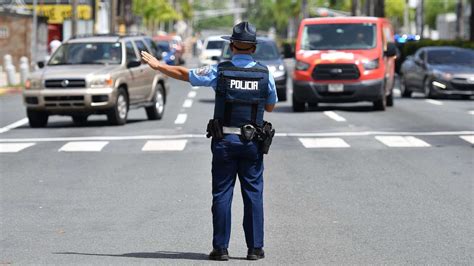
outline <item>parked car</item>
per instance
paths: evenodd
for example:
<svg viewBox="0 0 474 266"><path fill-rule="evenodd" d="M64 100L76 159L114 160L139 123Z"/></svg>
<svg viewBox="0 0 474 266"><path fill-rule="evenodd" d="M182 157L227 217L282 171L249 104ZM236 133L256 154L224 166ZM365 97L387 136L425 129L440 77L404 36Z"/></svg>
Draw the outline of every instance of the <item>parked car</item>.
<svg viewBox="0 0 474 266"><path fill-rule="evenodd" d="M401 81L400 79L402 97L410 97L413 91L423 92L427 98L430 98L443 95L460 95L466 98L474 95L474 50L468 49L444 46L446 47L425 47L418 49L416 53L412 56L407 57L401 67Z"/></svg>
<svg viewBox="0 0 474 266"><path fill-rule="evenodd" d="M269 70L272 74L274 78L278 97L279 101L287 101L287 79L288 75L287 69L275 41L269 38L259 37L258 40L257 48L254 54L252 55L255 60L267 66ZM222 50L222 55L219 59L220 61L231 60L232 54L227 41Z"/></svg>
<svg viewBox="0 0 474 266"><path fill-rule="evenodd" d="M171 65L176 65L176 61L175 50L171 48L170 43L167 41L155 41L156 45L157 45L158 49L161 54L162 59L166 64Z"/></svg>
<svg viewBox="0 0 474 266"><path fill-rule="evenodd" d="M211 36L207 38L206 38L202 47L200 56L199 57L199 64L200 66L207 65L211 65L217 63L217 61L212 59L214 58L215 60L215 57L220 57L222 53L222 49L224 45L224 44L228 42L220 37L222 36Z"/></svg>
<svg viewBox="0 0 474 266"><path fill-rule="evenodd" d="M375 110L385 110L386 106L393 106L394 68L397 49L394 43L393 29L388 19L369 17L335 17L333 18L317 18L305 19L301 22L296 43L296 63L293 75L293 110L297 112L305 111L307 102L310 106L316 106L321 102L347 102L368 101L372 102Z"/></svg>
<svg viewBox="0 0 474 266"><path fill-rule="evenodd" d="M149 120L162 119L168 90L166 79L161 73L150 68L147 64L141 63L139 51L147 51L159 57L156 45L150 38L143 36L132 36L105 35L73 38L63 43L52 56L45 66L43 62L39 64L40 69L32 73L27 80L23 96L30 127L46 127L49 115L70 115L75 123L84 124L90 114L106 114L109 122L115 125L122 125L126 123L129 108L144 108Z"/></svg>

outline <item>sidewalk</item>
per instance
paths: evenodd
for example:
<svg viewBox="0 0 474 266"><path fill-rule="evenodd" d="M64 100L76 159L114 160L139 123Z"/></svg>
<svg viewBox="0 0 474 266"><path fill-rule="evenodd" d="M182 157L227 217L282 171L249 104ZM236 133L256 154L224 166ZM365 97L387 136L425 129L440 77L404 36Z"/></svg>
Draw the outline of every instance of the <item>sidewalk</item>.
<svg viewBox="0 0 474 266"><path fill-rule="evenodd" d="M13 86L8 86L7 83L7 77L5 72L0 72L0 96L6 94L21 93L23 88L23 86L20 86L20 84ZM16 80L18 81L20 80L20 76L18 72L16 75Z"/></svg>

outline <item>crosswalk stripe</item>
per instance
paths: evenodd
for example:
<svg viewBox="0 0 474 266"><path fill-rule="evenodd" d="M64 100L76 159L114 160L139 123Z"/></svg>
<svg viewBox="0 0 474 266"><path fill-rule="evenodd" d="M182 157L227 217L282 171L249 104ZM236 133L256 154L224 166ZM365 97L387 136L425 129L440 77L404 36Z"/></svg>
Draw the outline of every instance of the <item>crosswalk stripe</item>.
<svg viewBox="0 0 474 266"><path fill-rule="evenodd" d="M474 144L474 135L468 135L464 136L460 136L460 138L472 144Z"/></svg>
<svg viewBox="0 0 474 266"><path fill-rule="evenodd" d="M299 140L303 145L306 148L346 148L350 147L350 145L340 138L299 138Z"/></svg>
<svg viewBox="0 0 474 266"><path fill-rule="evenodd" d="M189 98L194 98L197 94L197 92L195 91L190 91L187 96Z"/></svg>
<svg viewBox="0 0 474 266"><path fill-rule="evenodd" d="M431 145L422 140L412 136L375 136L376 139L384 144L389 147L430 147Z"/></svg>
<svg viewBox="0 0 474 266"><path fill-rule="evenodd" d="M58 151L61 152L99 152L110 142L106 141L79 141L75 142L69 142L62 146Z"/></svg>
<svg viewBox="0 0 474 266"><path fill-rule="evenodd" d="M187 142L187 140L160 140L158 141L147 141L144 146L143 145L142 151L181 151L185 149Z"/></svg>
<svg viewBox="0 0 474 266"><path fill-rule="evenodd" d="M184 124L186 122L187 118L187 114L179 114L176 119L174 123L177 124Z"/></svg>
<svg viewBox="0 0 474 266"><path fill-rule="evenodd" d="M0 134L3 133L4 133L10 130L21 126L29 122L28 118L24 118L20 120L13 123L2 128L0 128Z"/></svg>
<svg viewBox="0 0 474 266"><path fill-rule="evenodd" d="M22 150L32 146L36 144L34 143L0 143L0 153L13 153L18 152Z"/></svg>

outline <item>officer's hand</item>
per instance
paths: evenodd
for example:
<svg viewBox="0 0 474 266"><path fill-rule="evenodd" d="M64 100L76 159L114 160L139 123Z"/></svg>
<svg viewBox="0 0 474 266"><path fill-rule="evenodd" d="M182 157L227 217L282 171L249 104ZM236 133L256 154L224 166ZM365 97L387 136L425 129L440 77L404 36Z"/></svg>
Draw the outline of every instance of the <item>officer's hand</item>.
<svg viewBox="0 0 474 266"><path fill-rule="evenodd" d="M152 68L156 70L158 69L160 64L159 60L152 55L144 51L141 51L142 60L146 63Z"/></svg>

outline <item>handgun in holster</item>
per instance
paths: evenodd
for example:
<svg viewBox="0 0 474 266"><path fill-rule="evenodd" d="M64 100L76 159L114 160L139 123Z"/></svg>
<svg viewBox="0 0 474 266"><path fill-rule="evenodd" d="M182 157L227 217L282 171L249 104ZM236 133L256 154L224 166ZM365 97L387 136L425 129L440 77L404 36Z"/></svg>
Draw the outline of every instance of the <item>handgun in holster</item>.
<svg viewBox="0 0 474 266"><path fill-rule="evenodd" d="M270 122L264 121L264 123L261 131L263 136L262 139L262 146L261 146L263 155L264 154L268 154L270 147L272 143L272 140L275 134L275 129L273 129L272 125Z"/></svg>
<svg viewBox="0 0 474 266"><path fill-rule="evenodd" d="M222 124L220 120L218 119L210 119L207 126L207 132L206 137L209 138L211 137L215 139L222 139L224 136L222 128Z"/></svg>

